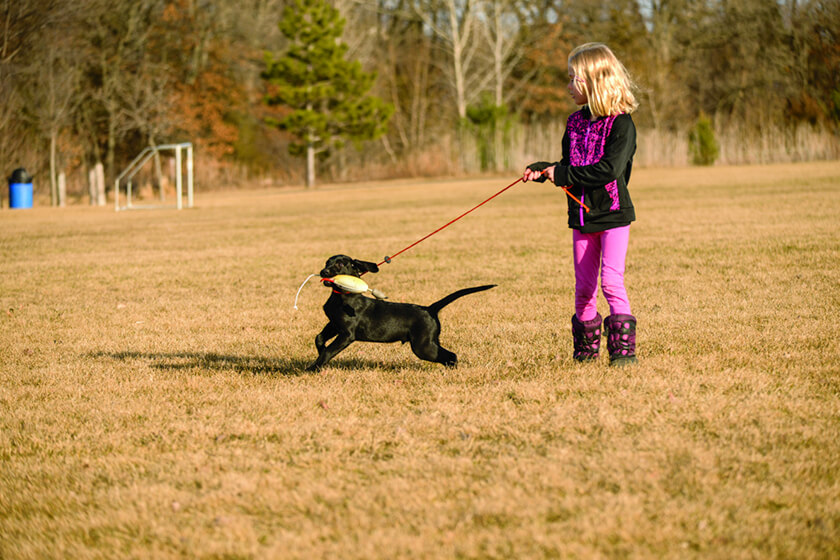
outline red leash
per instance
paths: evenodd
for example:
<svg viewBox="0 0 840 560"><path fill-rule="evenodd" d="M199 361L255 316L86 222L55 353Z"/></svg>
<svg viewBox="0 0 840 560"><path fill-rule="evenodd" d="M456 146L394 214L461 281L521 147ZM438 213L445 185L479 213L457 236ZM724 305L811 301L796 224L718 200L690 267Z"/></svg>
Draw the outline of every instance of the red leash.
<svg viewBox="0 0 840 560"><path fill-rule="evenodd" d="M464 213L453 219L444 225L408 246L391 256L386 256L383 261L378 263L377 266L380 266L385 263L390 263L392 259L410 249L423 241L454 223L514 186L524 179L520 178L515 181ZM569 191L567 187L561 187L565 193L583 207L588 214L590 208L584 204Z"/></svg>
<svg viewBox="0 0 840 560"><path fill-rule="evenodd" d="M392 256L387 256L376 266L380 266L384 263L390 263L392 259L408 250L435 234L449 226L501 194L514 186L522 180L521 176L520 178L477 205L469 210L460 215L444 225L408 246L398 252Z"/></svg>

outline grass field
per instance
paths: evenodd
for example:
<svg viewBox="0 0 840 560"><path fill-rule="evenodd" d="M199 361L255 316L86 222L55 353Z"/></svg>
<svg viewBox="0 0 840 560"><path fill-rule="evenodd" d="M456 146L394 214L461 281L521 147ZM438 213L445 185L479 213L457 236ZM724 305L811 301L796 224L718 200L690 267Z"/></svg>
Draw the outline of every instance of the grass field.
<svg viewBox="0 0 840 560"><path fill-rule="evenodd" d="M321 307L329 292L314 281L302 289L297 312L292 307L299 284L335 252L379 262L491 195L515 178L406 182L212 194L196 191L197 209L123 212L85 207L0 211L0 558L839 558L840 544L840 162L794 165L636 171L630 186L639 218L632 228L626 281L639 328L638 365L622 369L572 361L570 328L574 282L563 194L547 185L520 185L365 278L396 301L429 303L458 288L496 282L498 288L460 300L442 311L442 343L460 356L454 371L419 361L403 345L354 344L318 375L301 371L315 356L313 339L325 322Z"/></svg>

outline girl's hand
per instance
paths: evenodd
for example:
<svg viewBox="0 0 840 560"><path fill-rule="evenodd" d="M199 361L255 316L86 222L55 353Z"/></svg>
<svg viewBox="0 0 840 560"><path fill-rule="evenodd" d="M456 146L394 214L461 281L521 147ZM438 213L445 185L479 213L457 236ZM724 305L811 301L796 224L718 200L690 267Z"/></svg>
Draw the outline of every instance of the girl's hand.
<svg viewBox="0 0 840 560"><path fill-rule="evenodd" d="M522 178L523 182L533 181L538 182L543 182L547 179L553 182L554 180L554 173L556 164L551 164L547 162L537 162L528 166L525 171Z"/></svg>

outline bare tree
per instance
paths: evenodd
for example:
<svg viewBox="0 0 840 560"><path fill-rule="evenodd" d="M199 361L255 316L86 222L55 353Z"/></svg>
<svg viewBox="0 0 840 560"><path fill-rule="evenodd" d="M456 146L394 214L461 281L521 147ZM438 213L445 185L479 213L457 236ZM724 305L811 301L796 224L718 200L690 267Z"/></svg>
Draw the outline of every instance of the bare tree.
<svg viewBox="0 0 840 560"><path fill-rule="evenodd" d="M26 59L33 44L37 42L43 28L50 23L57 8L62 6L63 2L59 0L0 0L0 64L8 65L21 58ZM20 64L25 64L29 61L25 61Z"/></svg>
<svg viewBox="0 0 840 560"><path fill-rule="evenodd" d="M425 0L415 4L415 12L429 30L440 38L445 49L448 62L449 85L453 93L457 114L460 119L466 118L468 105L479 97L484 88L490 83L492 76L480 55L481 41L477 40L480 29L481 6L479 0Z"/></svg>
<svg viewBox="0 0 840 560"><path fill-rule="evenodd" d="M490 48L492 59L492 81L495 106L501 106L506 104L514 94L507 91L513 70L519 65L524 56L527 45L521 33L521 15L518 9L516 0L486 0L483 5L486 15L481 19L485 22L482 28Z"/></svg>
<svg viewBox="0 0 840 560"><path fill-rule="evenodd" d="M41 29L48 27L54 21L57 8L61 6L60 0L0 0L0 162L25 159L23 148L28 137L37 134L31 130L33 123L22 119L27 106L23 94L35 86L31 81L34 73L28 69L38 65L34 53L39 52L38 46L41 40Z"/></svg>
<svg viewBox="0 0 840 560"><path fill-rule="evenodd" d="M156 148L162 138L172 130L175 116L171 110L169 102L169 74L165 69L145 58L141 66L141 71L128 77L127 81L118 93L121 105L126 118L121 120L126 128L124 132L139 131L145 136L147 145L154 150L153 160L154 168L154 187L158 192L158 196L161 201L165 200L165 190L162 179L163 175L160 156Z"/></svg>
<svg viewBox="0 0 840 560"><path fill-rule="evenodd" d="M9 162L17 158L25 139L25 132L18 117L20 110L20 103L17 89L14 85L15 74L5 64L0 64L0 162Z"/></svg>
<svg viewBox="0 0 840 560"><path fill-rule="evenodd" d="M51 202L54 207L61 203L59 190L58 177L62 160L58 145L59 134L71 125L73 112L79 101L77 93L80 76L78 62L71 58L76 51L64 44L67 37L73 35L64 33L64 29L53 29L45 30L39 65L27 67L27 73L33 74L27 82L31 85L24 90L26 114L40 132L49 142L49 175Z"/></svg>
<svg viewBox="0 0 840 560"><path fill-rule="evenodd" d="M686 85L683 81L674 79L680 72L679 61L684 58L679 39L691 26L692 15L696 13L687 0L649 0L646 24L648 28L648 49L636 66L643 66L646 85L644 92L644 98L655 129L668 128L678 121L693 117L687 105L689 97Z"/></svg>
<svg viewBox="0 0 840 560"><path fill-rule="evenodd" d="M116 10L111 2L104 0L91 0L91 9L87 18L90 66L88 70L93 91L89 99L101 109L104 123L106 173L109 183L116 175L116 144L131 129L128 113L124 110L123 102L127 96L125 92L129 84L137 83L132 78L142 68L145 50L148 46L153 23L156 14L162 7L160 0L138 0L125 4L118 4Z"/></svg>
<svg viewBox="0 0 840 560"><path fill-rule="evenodd" d="M779 4L762 0L743 0L739 2L710 3L693 1L689 3L692 17L685 22L676 38L680 58L678 62L679 75L686 83L688 100L696 112L700 111L730 119L734 117L756 127L780 117L792 86L788 69L793 65L790 36L785 30Z"/></svg>
<svg viewBox="0 0 840 560"><path fill-rule="evenodd" d="M423 146L430 128L429 117L430 109L435 103L435 75L432 51L435 47L436 36L424 33L422 20L417 16L410 0L355 0L357 4L362 5L376 16L376 49L379 54L370 61L373 68L377 70L383 95L394 106L394 114L391 120L391 138L399 147L399 151L405 153ZM384 136L382 141L393 161L397 157L388 136ZM434 123L439 123L441 119L435 119Z"/></svg>
<svg viewBox="0 0 840 560"><path fill-rule="evenodd" d="M493 101L495 105L493 129L493 157L497 172L502 170L508 165L504 157L505 151L505 135L506 123L499 120L508 120L507 107L522 86L533 74L514 82L511 78L516 68L520 65L530 45L526 39L527 35L521 34L522 17L515 0L485 0L482 5L484 12L482 29L487 41L492 61L492 75Z"/></svg>

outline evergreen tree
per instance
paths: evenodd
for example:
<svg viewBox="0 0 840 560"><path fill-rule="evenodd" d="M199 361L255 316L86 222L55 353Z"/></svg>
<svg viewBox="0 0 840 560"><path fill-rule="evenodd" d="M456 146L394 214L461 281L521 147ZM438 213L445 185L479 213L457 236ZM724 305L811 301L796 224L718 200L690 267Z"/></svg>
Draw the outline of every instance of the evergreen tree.
<svg viewBox="0 0 840 560"><path fill-rule="evenodd" d="M284 10L279 29L290 42L287 51L278 58L266 53L266 69L261 76L271 84L271 91L266 97L266 104L283 106L291 110L286 116L271 123L289 132L297 139L289 147L291 155L306 156L306 186L310 187L314 185L316 155L326 156L331 148L342 146L347 139L358 142L379 137L384 133L393 108L376 97L368 95L376 74L363 72L358 61L345 60L347 46L340 41L345 23L337 10L328 5L325 0L293 0Z"/></svg>
<svg viewBox="0 0 840 560"><path fill-rule="evenodd" d="M694 127L689 134L689 150L692 157L692 162L696 165L702 165L706 166L713 165L719 155L719 146L715 138L713 127L710 119L705 114L701 113Z"/></svg>

